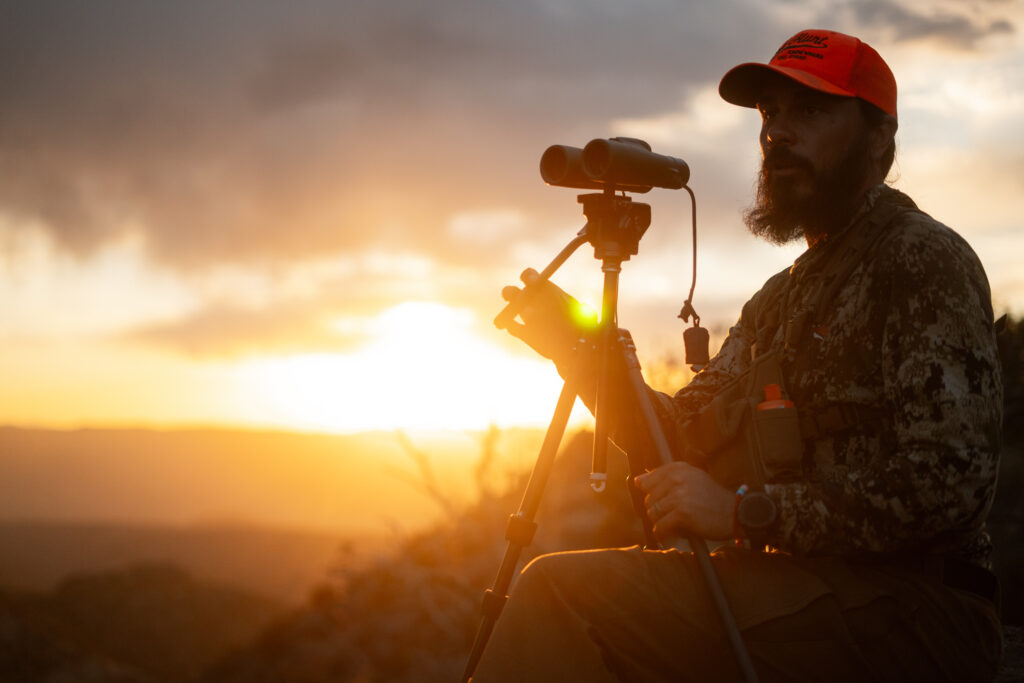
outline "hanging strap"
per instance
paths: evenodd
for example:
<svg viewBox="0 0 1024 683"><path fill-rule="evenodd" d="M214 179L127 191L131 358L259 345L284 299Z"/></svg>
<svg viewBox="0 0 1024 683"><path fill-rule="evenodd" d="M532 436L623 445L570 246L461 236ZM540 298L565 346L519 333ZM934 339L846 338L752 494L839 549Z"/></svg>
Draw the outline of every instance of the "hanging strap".
<svg viewBox="0 0 1024 683"><path fill-rule="evenodd" d="M803 440L815 440L823 437L857 428L861 428L882 421L886 415L886 411L870 408L862 405L849 403L837 403L815 410L799 410L799 425L800 435Z"/></svg>
<svg viewBox="0 0 1024 683"><path fill-rule="evenodd" d="M821 280L820 289L809 307L790 317L784 307L781 315L785 325L783 358L787 368L787 374L807 371L812 360L808 343L812 327L820 322L832 307L840 290L849 280L854 271L890 232L888 228L901 213L918 209L911 199L895 190L884 189L875 206L858 225L852 225L817 272ZM834 403L812 411L805 409L800 411L800 434L806 440L814 440L853 429L859 429L882 420L885 416L882 411L851 403ZM784 298L783 306L789 302Z"/></svg>

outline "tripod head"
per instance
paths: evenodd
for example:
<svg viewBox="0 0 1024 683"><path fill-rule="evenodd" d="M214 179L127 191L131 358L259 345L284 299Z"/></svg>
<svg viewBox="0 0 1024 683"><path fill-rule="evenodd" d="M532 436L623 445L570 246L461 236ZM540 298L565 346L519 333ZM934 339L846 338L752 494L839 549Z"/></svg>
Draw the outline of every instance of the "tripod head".
<svg viewBox="0 0 1024 683"><path fill-rule="evenodd" d="M604 261L603 270L618 272L620 264L638 253L640 240L651 223L651 210L650 205L633 201L629 196L617 195L607 189L602 193L578 195L578 202L582 205L587 222L579 232L532 282L526 285L515 298L510 300L494 320L494 325L499 329L509 329L515 319L541 290L555 272L582 244L589 243L594 247L594 258ZM614 320L614 303L609 317L607 295L602 310L602 320Z"/></svg>
<svg viewBox="0 0 1024 683"><path fill-rule="evenodd" d="M578 195L578 202L582 204L587 223L582 232L594 247L596 258L602 260L616 260L621 262L638 253L640 240L651 223L651 207L647 204L635 202L629 197L616 195L607 190L603 193Z"/></svg>

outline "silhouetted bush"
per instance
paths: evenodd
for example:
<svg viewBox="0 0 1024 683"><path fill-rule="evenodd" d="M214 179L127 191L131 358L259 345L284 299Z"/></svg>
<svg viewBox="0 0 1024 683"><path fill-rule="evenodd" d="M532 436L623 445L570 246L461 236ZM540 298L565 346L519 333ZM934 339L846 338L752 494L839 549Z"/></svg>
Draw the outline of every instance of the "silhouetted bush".
<svg viewBox="0 0 1024 683"><path fill-rule="evenodd" d="M1009 318L998 337L1003 373L1004 395L1003 446L996 497L989 518L988 527L995 543L994 569L1001 580L1003 621L1024 626L1024 494L1024 380L1024 321Z"/></svg>
<svg viewBox="0 0 1024 683"><path fill-rule="evenodd" d="M462 671L480 619L479 606L484 589L491 585L506 548L504 529L509 515L517 509L526 478L503 492L488 490L471 506L435 529L398 541L392 554L353 572L342 568L333 582L316 590L306 606L277 621L250 647L234 654L209 671L205 681L261 683L275 681L314 683L322 681L425 683L457 680ZM625 490L626 471L621 458L609 457L609 490L597 496L587 486L591 435L579 434L568 441L554 466L537 520L540 526L534 542L524 552L523 563L541 552L637 543L641 535Z"/></svg>
<svg viewBox="0 0 1024 683"><path fill-rule="evenodd" d="M281 610L274 602L241 591L197 581L181 570L169 565L145 565L112 572L74 575L52 591L41 594L7 594L0 597L0 681L189 681L229 650L251 640Z"/></svg>

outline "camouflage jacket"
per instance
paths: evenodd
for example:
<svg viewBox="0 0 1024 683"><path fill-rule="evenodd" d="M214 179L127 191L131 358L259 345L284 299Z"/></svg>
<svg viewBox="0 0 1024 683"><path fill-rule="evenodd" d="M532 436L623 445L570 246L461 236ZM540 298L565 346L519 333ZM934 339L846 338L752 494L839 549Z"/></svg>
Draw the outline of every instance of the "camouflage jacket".
<svg viewBox="0 0 1024 683"><path fill-rule="evenodd" d="M779 507L778 522L767 542L781 550L799 554L857 555L867 553L921 552L952 555L987 565L991 546L983 524L993 499L1000 442L1002 391L988 283L978 258L960 236L922 212L903 194L882 184L871 191L849 227L808 249L787 269L770 278L746 305L719 351L704 370L673 397L658 393L655 406L666 424L678 424L706 404L723 385L746 370L755 354L773 350L783 353L782 372L789 393L803 415L839 405L852 406L875 418L805 441L800 475L794 482L766 484L765 489ZM835 263L857 259L853 268L839 268L846 280L836 285L827 305L813 316L801 341L786 348L786 323L812 307L837 270Z"/></svg>

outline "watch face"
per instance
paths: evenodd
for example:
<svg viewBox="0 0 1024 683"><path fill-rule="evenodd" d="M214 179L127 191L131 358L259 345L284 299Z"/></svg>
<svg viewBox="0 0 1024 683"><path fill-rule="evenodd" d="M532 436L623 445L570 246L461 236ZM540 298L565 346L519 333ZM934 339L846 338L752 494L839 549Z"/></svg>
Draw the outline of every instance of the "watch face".
<svg viewBox="0 0 1024 683"><path fill-rule="evenodd" d="M770 526L775 520L777 512L775 502L764 492L750 492L743 497L739 505L738 516L740 524L749 531L758 531L763 530Z"/></svg>

